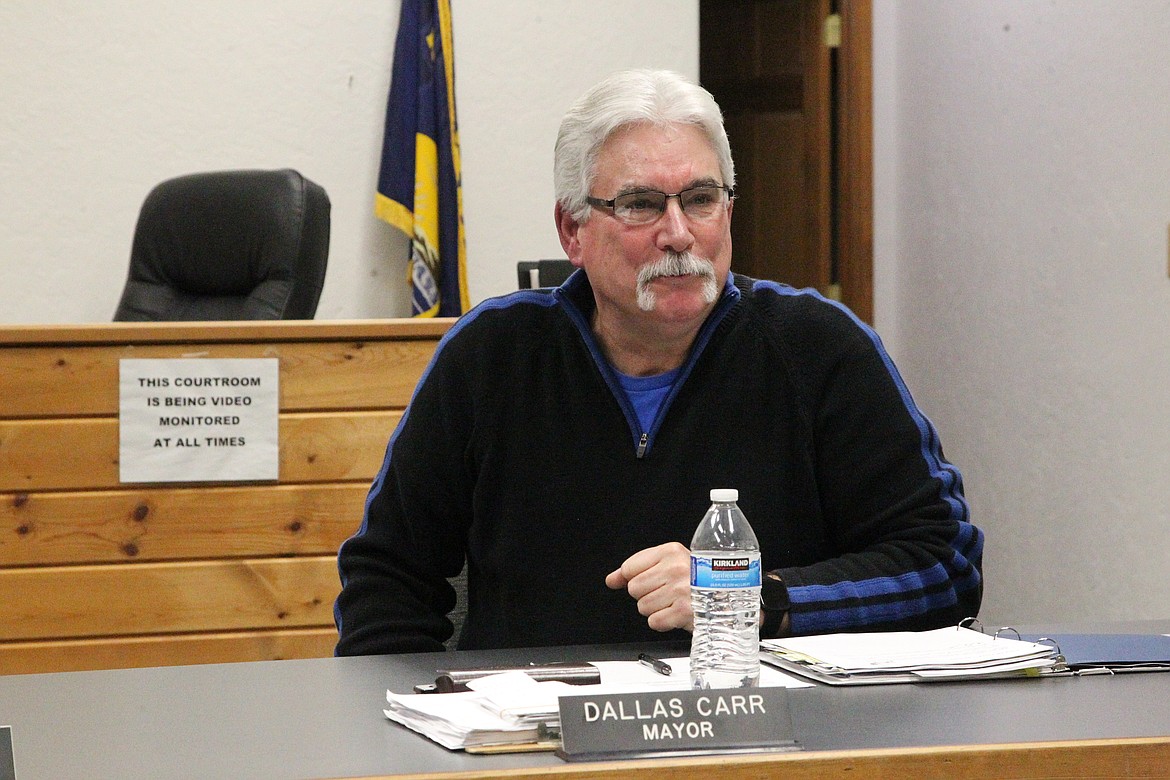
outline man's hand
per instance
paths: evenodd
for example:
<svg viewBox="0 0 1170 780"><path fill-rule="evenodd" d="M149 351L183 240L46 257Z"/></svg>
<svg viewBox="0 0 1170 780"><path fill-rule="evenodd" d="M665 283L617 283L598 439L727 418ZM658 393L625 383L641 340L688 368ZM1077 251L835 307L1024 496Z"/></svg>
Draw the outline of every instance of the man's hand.
<svg viewBox="0 0 1170 780"><path fill-rule="evenodd" d="M678 627L693 631L693 618L690 601L690 551L680 543L673 542L639 551L624 561L620 568L607 575L605 582L610 589L625 588L636 601L639 613L647 617L648 626L657 631L667 631Z"/></svg>

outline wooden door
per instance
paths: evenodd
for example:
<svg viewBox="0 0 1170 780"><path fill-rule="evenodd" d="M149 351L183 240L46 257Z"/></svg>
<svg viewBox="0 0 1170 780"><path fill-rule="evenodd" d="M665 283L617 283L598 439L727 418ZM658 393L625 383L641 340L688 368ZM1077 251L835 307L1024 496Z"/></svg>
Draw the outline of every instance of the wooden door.
<svg viewBox="0 0 1170 780"><path fill-rule="evenodd" d="M872 322L872 29L871 0L700 0L700 78L722 107L737 169L737 199L733 220L734 270L755 277L778 280L799 287L813 287L849 305L861 318Z"/></svg>

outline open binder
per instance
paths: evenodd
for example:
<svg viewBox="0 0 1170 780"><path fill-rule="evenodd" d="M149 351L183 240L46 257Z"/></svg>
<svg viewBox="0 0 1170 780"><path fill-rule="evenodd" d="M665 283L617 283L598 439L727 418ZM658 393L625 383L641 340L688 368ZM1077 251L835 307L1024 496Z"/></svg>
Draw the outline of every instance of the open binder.
<svg viewBox="0 0 1170 780"><path fill-rule="evenodd" d="M1058 647L1052 642L1025 641L1012 629L1002 629L990 635L974 628L978 621L965 621L958 626L918 632L841 633L761 641L761 659L766 663L788 672L831 685L854 685L963 680L1035 676L1067 672Z"/></svg>
<svg viewBox="0 0 1170 780"><path fill-rule="evenodd" d="M1170 636L1159 634L1136 634L1055 633L1044 635L1024 635L1021 639L1054 646L1070 673L1080 674L1163 671L1170 671Z"/></svg>

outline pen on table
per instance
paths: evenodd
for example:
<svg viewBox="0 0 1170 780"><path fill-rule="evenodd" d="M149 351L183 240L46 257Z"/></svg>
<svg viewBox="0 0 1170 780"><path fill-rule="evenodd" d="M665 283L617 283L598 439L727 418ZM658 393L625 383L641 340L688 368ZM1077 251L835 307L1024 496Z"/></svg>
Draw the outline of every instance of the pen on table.
<svg viewBox="0 0 1170 780"><path fill-rule="evenodd" d="M641 664L650 667L655 671L665 676L669 676L673 673L671 666L663 661L653 657L645 653L640 653L637 660Z"/></svg>

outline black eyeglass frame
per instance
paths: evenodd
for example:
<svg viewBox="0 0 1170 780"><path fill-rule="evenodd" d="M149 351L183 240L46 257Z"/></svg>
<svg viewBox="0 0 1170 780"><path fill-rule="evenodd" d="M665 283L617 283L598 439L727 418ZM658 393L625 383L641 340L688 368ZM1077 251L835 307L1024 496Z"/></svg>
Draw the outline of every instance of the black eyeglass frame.
<svg viewBox="0 0 1170 780"><path fill-rule="evenodd" d="M658 217L665 213L667 203L672 198L677 198L684 215L688 215L683 205L682 196L694 190L707 189L723 190L727 195L727 204L735 199L735 188L727 185L702 184L689 187L677 193L670 194L655 190L641 190L632 192L622 193L608 200L587 195L585 199L587 204L599 209L606 209L618 219L625 222L627 221L617 216L616 203L619 199L630 196L649 195L663 195L663 209L658 213ZM649 224L655 220L644 223L626 223L629 224Z"/></svg>

